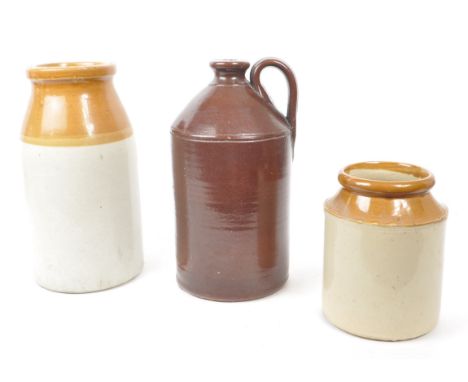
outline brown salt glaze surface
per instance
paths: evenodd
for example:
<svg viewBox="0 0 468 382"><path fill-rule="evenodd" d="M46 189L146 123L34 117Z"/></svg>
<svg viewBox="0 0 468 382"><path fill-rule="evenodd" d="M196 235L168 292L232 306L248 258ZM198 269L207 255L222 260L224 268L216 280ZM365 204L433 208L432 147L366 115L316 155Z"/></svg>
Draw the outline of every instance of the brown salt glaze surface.
<svg viewBox="0 0 468 382"><path fill-rule="evenodd" d="M338 178L343 188L332 198L326 201L325 210L335 216L363 223L393 226L411 226L427 224L442 220L447 217L447 209L436 201L429 191L435 183L434 176L428 171L420 167L408 164L393 162L364 162L351 165L341 171Z"/></svg>
<svg viewBox="0 0 468 382"><path fill-rule="evenodd" d="M191 102L174 124L172 130L174 182L176 203L178 280L182 288L197 296L209 299L225 301L237 301L258 298L273 293L284 284L288 276L288 211L290 167L292 158L291 126L288 120L275 109L272 104L260 95L245 78L246 62L226 60L211 63L215 73L215 80Z"/></svg>
<svg viewBox="0 0 468 382"><path fill-rule="evenodd" d="M132 131L129 121L112 83L112 76L116 69L113 65L101 63L55 63L42 65L29 69L28 74L33 82L33 92L23 130L23 140L27 143L55 146L77 146L98 144L114 142L132 136Z"/></svg>

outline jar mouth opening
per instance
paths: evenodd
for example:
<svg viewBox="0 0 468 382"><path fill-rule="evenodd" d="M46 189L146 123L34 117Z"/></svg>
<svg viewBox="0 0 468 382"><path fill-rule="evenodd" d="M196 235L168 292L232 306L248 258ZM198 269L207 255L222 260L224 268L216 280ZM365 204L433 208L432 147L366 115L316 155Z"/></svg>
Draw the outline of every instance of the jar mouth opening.
<svg viewBox="0 0 468 382"><path fill-rule="evenodd" d="M33 80L58 80L71 79L94 78L104 77L113 75L116 70L115 65L109 63L99 62L91 62L61 62L41 64L28 69L27 73L29 78Z"/></svg>
<svg viewBox="0 0 468 382"><path fill-rule="evenodd" d="M345 189L359 193L377 195L387 197L397 197L428 192L432 188L435 183L435 178L429 171L421 167L406 163L392 162L362 162L349 165L341 171L338 178L340 183Z"/></svg>

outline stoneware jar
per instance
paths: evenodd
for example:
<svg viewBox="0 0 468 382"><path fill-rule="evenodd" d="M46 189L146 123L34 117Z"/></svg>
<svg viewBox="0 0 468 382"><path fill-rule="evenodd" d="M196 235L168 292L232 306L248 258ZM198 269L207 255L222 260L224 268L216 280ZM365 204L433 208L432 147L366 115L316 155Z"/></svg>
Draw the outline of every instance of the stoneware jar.
<svg viewBox="0 0 468 382"><path fill-rule="evenodd" d="M112 83L115 66L99 63L60 63L42 65L29 69L28 74L33 84L33 91L22 134L26 194L32 214L37 283L50 290L74 293L89 292L105 289L124 283L137 275L142 268L139 199L135 148L130 124Z"/></svg>
<svg viewBox="0 0 468 382"><path fill-rule="evenodd" d="M177 278L181 287L194 295L208 299L224 301L236 301L260 298L276 291L286 282L288 275L288 204L290 171L295 134L295 126L297 91L294 75L286 64L276 59L264 59L255 64L250 73L250 82L244 76L250 64L242 61L222 60L210 63L215 75L213 81L191 102L177 119L172 128L173 161L177 230ZM283 116L273 105L260 82L260 72L267 66L277 67L285 74L289 84L289 101L287 115Z"/></svg>
<svg viewBox="0 0 468 382"><path fill-rule="evenodd" d="M366 338L394 341L418 337L432 330L438 321L441 293L444 232L447 209L438 203L429 192L435 182L432 174L423 168L407 164L387 162L366 162L348 166L339 175L339 180L343 188L332 198L325 202L325 250L323 300L323 311L328 320L342 330Z"/></svg>

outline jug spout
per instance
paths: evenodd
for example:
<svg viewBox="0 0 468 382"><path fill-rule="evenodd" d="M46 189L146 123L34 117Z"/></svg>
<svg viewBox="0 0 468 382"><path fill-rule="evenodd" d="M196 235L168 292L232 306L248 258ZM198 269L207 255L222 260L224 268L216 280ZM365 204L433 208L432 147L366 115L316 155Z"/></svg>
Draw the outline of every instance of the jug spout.
<svg viewBox="0 0 468 382"><path fill-rule="evenodd" d="M247 82L245 75L247 69L249 68L250 64L245 61L233 60L229 60L217 60L210 63L210 65L213 69L215 73L215 77L212 84L246 84Z"/></svg>

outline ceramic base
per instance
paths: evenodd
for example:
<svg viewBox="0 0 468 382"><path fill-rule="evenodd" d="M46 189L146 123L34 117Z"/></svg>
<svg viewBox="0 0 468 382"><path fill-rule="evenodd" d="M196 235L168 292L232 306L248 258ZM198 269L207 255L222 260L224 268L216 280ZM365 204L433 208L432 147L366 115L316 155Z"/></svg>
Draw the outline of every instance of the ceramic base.
<svg viewBox="0 0 468 382"><path fill-rule="evenodd" d="M263 290L262 293L254 294L256 295L251 294L248 298L245 297L241 298L232 296L230 297L222 297L218 295L211 295L197 292L185 286L178 276L177 281L180 288L191 295L199 298L212 301L225 302L235 302L250 301L267 297L281 290L286 283L288 279L287 277L284 281L272 288L267 290Z"/></svg>

